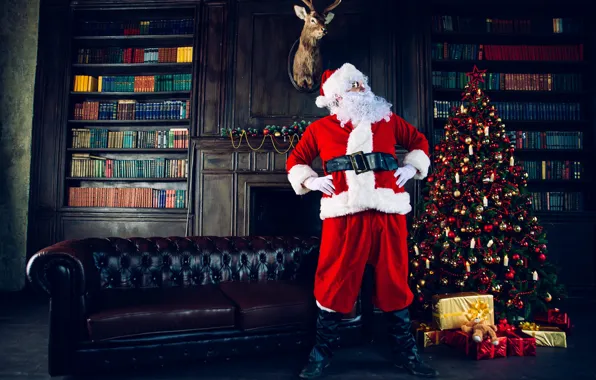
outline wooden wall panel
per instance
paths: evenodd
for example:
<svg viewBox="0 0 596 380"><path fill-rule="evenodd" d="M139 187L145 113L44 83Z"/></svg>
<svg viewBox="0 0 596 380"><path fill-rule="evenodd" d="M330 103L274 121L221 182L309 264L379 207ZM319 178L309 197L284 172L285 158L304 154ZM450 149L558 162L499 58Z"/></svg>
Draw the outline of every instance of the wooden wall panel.
<svg viewBox="0 0 596 380"><path fill-rule="evenodd" d="M185 236L186 230L186 220L184 216L179 216L175 215L171 216L160 215L145 219L140 219L136 216L123 217L119 217L112 214L104 214L103 216L93 215L86 216L78 215L62 215L61 222L62 235L60 240L74 239L92 237L145 237L158 236L162 237L173 236Z"/></svg>
<svg viewBox="0 0 596 380"><path fill-rule="evenodd" d="M234 198L235 196L233 174L204 174L199 177L200 185L196 190L200 193L196 213L200 219L198 225L199 235L205 235L226 236L233 235L233 221L235 214L233 211L235 204Z"/></svg>
<svg viewBox="0 0 596 380"><path fill-rule="evenodd" d="M309 94L299 92L292 86L287 73L287 64L288 54L294 42L299 38L303 22L297 18L293 10L294 2L285 1L273 2L255 2L238 2L237 15L237 38L234 48L235 57L233 98L233 126L246 127L250 126L259 127L269 124L289 124L293 120L316 118L327 115L326 110L318 109L315 104L317 93ZM325 68L336 68L349 61L370 77L370 81L374 91L381 96L392 98L391 92L393 76L389 67L392 54L391 37L383 33L382 23L377 21L383 18L382 6L374 8L364 1L343 2L334 12L336 16L329 26L329 33L322 41L322 51ZM378 4L386 4L383 0Z"/></svg>
<svg viewBox="0 0 596 380"><path fill-rule="evenodd" d="M225 93L225 78L228 72L226 68L226 62L227 46L225 42L228 17L228 6L225 2L205 3L202 15L201 42L202 46L199 76L200 82L199 99L198 136L219 136L221 127L224 123Z"/></svg>

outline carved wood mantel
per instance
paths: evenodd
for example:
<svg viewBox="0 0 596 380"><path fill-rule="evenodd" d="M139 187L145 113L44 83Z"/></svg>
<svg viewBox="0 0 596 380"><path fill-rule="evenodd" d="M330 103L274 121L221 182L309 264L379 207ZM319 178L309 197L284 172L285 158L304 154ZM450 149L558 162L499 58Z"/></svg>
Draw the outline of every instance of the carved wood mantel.
<svg viewBox="0 0 596 380"><path fill-rule="evenodd" d="M230 138L200 138L193 140L194 170L193 189L191 195L194 199L191 203L195 206L194 213L196 217L194 235L215 235L222 236L233 235L244 236L250 233L250 207L251 191L258 187L281 187L290 189L285 168L287 158L291 151L284 154L278 154L268 138L259 151L255 151L248 146L245 139L238 147L239 142L237 137L234 141L234 147ZM411 195L411 203L415 205L418 181L409 181L406 185L406 189ZM312 164L314 170L322 174L322 161L318 157ZM248 139L253 148L261 146L261 138ZM290 146L284 144L280 138L276 149L283 152ZM397 150L398 158L402 162L405 151Z"/></svg>

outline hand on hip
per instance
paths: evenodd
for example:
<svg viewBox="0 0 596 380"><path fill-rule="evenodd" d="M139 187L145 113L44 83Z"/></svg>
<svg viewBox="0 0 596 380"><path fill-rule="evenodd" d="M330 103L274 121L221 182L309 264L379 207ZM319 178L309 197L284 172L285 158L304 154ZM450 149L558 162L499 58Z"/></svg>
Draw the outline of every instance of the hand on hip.
<svg viewBox="0 0 596 380"><path fill-rule="evenodd" d="M409 179L413 178L417 172L416 168L409 164L399 168L395 171L394 176L397 178L396 183L399 187L403 187Z"/></svg>
<svg viewBox="0 0 596 380"><path fill-rule="evenodd" d="M332 177L333 176L329 175L324 177L311 177L305 180L303 184L308 189L315 191L320 191L328 195L332 195L335 189L332 181Z"/></svg>

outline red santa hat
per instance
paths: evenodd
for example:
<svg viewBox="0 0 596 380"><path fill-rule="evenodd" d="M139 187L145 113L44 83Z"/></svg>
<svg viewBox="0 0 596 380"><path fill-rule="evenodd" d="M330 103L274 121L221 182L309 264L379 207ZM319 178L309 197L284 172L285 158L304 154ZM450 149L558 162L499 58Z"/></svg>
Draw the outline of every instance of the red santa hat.
<svg viewBox="0 0 596 380"><path fill-rule="evenodd" d="M319 108L324 108L333 103L339 95L340 96L351 89L354 82L361 82L366 83L367 79L361 71L357 70L351 63L346 63L336 70L326 70L322 76L320 90L320 96L317 97L316 104Z"/></svg>

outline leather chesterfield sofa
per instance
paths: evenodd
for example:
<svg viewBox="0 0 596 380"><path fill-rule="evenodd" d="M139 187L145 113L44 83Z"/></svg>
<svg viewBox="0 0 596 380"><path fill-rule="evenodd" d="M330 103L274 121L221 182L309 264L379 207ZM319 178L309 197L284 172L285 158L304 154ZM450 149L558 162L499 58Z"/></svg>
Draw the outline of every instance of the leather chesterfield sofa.
<svg viewBox="0 0 596 380"><path fill-rule="evenodd" d="M145 368L155 365L166 366L171 362L208 360L250 354L295 350L301 347L308 349L314 338L316 306L312 293L319 245L318 238L278 237L154 237L150 238L92 238L64 241L41 250L31 257L27 266L27 275L32 284L50 296L49 331L49 372L51 376L80 374L107 370ZM341 344L354 343L362 339L360 301L351 313L343 318L340 337Z"/></svg>

